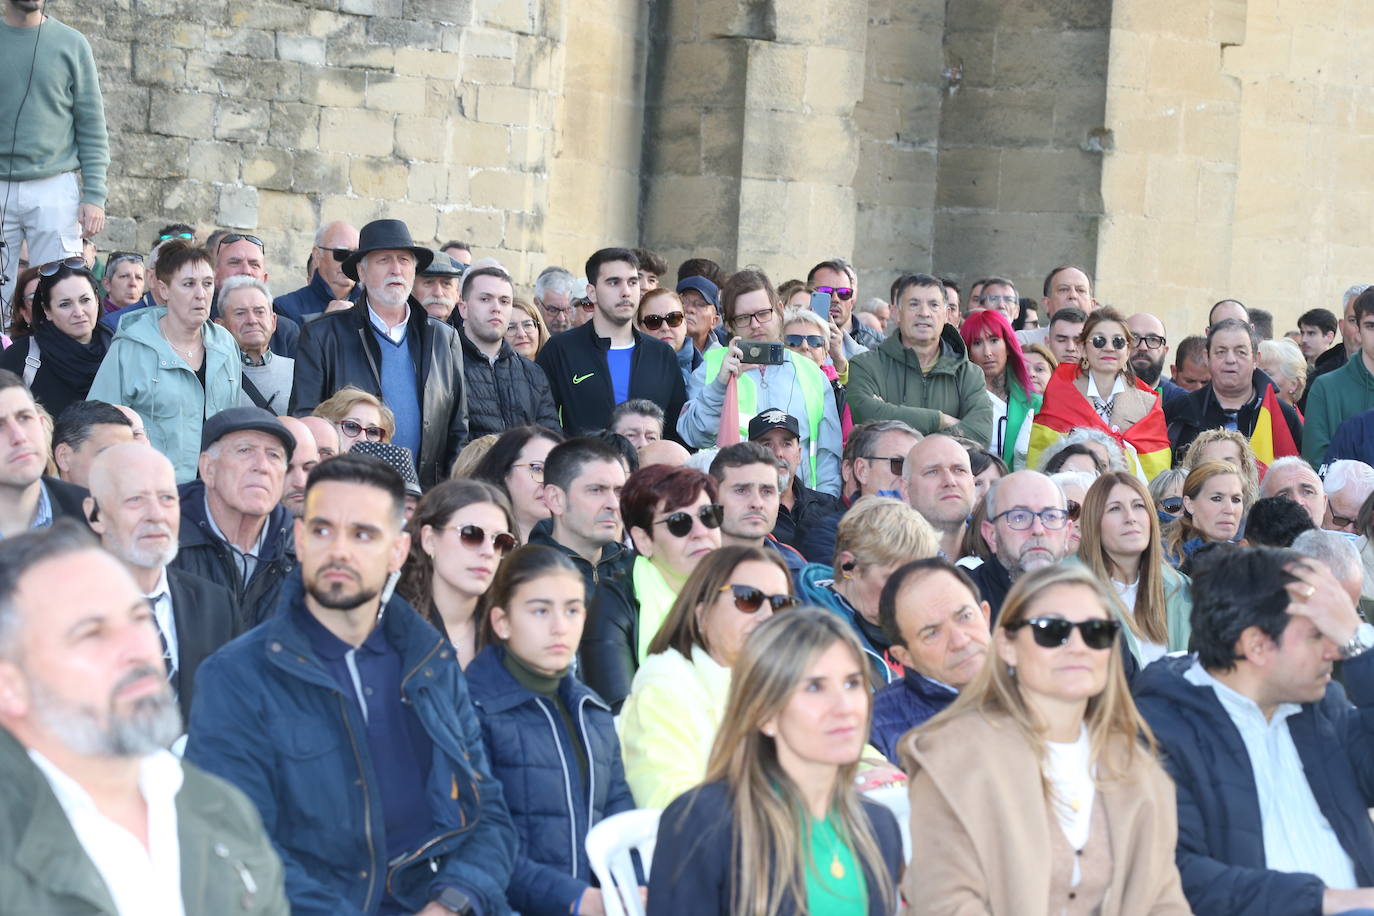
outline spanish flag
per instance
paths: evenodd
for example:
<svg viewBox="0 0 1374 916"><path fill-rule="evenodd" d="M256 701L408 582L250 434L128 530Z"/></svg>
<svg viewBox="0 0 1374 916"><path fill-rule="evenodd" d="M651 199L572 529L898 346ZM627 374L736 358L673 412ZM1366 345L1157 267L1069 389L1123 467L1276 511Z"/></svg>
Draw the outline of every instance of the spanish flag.
<svg viewBox="0 0 1374 916"><path fill-rule="evenodd" d="M1259 474L1262 478L1268 467L1276 458L1300 454L1278 402L1275 387L1268 385L1256 417L1250 441L1258 466Z"/></svg>
<svg viewBox="0 0 1374 916"><path fill-rule="evenodd" d="M1101 430L1117 441L1128 458L1131 471L1147 481L1171 466L1171 451L1162 407L1158 394L1139 380L1135 380L1136 387L1154 396L1155 402L1149 413L1124 432L1108 426L1074 384L1081 369L1074 362L1057 367L1046 387L1041 408L1035 413L1028 451L1028 464L1034 468L1045 448L1078 427L1089 427Z"/></svg>

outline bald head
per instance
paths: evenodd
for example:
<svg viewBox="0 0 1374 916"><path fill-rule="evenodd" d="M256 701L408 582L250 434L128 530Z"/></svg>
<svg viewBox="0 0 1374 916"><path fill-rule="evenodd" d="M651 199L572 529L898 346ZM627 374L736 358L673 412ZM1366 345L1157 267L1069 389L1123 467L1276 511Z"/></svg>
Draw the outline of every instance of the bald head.
<svg viewBox="0 0 1374 916"><path fill-rule="evenodd" d="M168 479L175 481L175 469L168 458L145 442L134 441L115 445L102 451L93 461L90 469L89 488L92 497L103 503L121 499L129 492L137 489L146 482Z"/></svg>
<svg viewBox="0 0 1374 916"><path fill-rule="evenodd" d="M335 252L356 249L359 243L359 230L345 221L333 221L322 226L316 236L315 248L312 252L313 264L316 272L328 284L335 295L339 297L346 296L354 285L354 281L347 277L342 271L342 260L335 256Z"/></svg>
<svg viewBox="0 0 1374 916"><path fill-rule="evenodd" d="M135 441L147 442L146 428L142 417L133 409L124 405L115 404L114 407L129 418L133 431L133 436Z"/></svg>
<svg viewBox="0 0 1374 916"><path fill-rule="evenodd" d="M974 503L975 487L967 450L951 437L934 433L911 446L904 463L903 474L909 504L943 535L961 532Z"/></svg>
<svg viewBox="0 0 1374 916"><path fill-rule="evenodd" d="M335 456L343 451L342 441L338 429L326 419L314 416L296 418L312 435L316 448L317 460L324 460Z"/></svg>
<svg viewBox="0 0 1374 916"><path fill-rule="evenodd" d="M647 443L637 451L641 467L653 464L662 464L677 468L685 464L689 456L687 450L679 444L667 439L661 439Z"/></svg>
<svg viewBox="0 0 1374 916"><path fill-rule="evenodd" d="M84 508L92 528L100 536L104 547L126 565L146 590L152 587L161 571L176 556L180 521L180 508L174 467L163 454L143 443L133 442L114 446L101 453L92 465L90 479L90 495L85 501Z"/></svg>
<svg viewBox="0 0 1374 916"><path fill-rule="evenodd" d="M306 484L310 471L320 462L320 453L313 433L302 420L285 416L277 417L291 434L296 443L288 467L284 484L282 503L296 518L303 516Z"/></svg>

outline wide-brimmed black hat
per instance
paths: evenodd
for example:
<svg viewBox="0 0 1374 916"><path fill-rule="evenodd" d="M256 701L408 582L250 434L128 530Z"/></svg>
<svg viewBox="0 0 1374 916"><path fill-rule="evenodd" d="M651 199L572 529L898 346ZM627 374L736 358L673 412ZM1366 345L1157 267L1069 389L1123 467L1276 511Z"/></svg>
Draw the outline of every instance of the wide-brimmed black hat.
<svg viewBox="0 0 1374 916"><path fill-rule="evenodd" d="M381 250L408 250L416 257L416 274L429 266L433 258L433 251L415 244L407 225L401 220L383 219L367 223L361 230L359 244L342 263L342 271L351 279L358 281L357 265L361 258L371 252Z"/></svg>

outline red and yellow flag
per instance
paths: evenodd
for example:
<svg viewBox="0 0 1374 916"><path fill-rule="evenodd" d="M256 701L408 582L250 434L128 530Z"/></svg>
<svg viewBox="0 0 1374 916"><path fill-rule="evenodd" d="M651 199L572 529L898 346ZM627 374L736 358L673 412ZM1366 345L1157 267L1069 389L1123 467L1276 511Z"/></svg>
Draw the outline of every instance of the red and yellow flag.
<svg viewBox="0 0 1374 916"><path fill-rule="evenodd" d="M1103 431L1119 443L1128 457L1132 472L1139 474L1147 481L1171 465L1171 453L1162 406L1158 394L1137 379L1134 385L1155 397L1154 405L1147 415L1123 432L1108 426L1074 384L1080 370L1077 364L1069 363L1057 368L1046 387L1041 408L1035 414L1028 451L1028 465L1035 468L1044 449L1077 427L1090 427Z"/></svg>
<svg viewBox="0 0 1374 916"><path fill-rule="evenodd" d="M1250 441L1258 466L1261 478L1271 463L1279 457L1300 455L1299 451L1278 402L1275 387L1269 385L1261 402Z"/></svg>

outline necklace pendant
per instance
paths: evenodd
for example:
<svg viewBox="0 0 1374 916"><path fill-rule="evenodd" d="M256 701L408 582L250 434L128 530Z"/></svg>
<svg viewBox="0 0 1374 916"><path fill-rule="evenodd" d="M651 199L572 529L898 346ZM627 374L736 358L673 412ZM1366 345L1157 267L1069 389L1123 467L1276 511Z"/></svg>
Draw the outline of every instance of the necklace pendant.
<svg viewBox="0 0 1374 916"><path fill-rule="evenodd" d="M841 879L845 877L846 871L837 854L835 854L830 865L830 872L833 877L837 879Z"/></svg>
<svg viewBox="0 0 1374 916"><path fill-rule="evenodd" d="M1071 801L1070 806L1074 812L1079 812L1082 807L1082 801L1076 798Z"/></svg>

